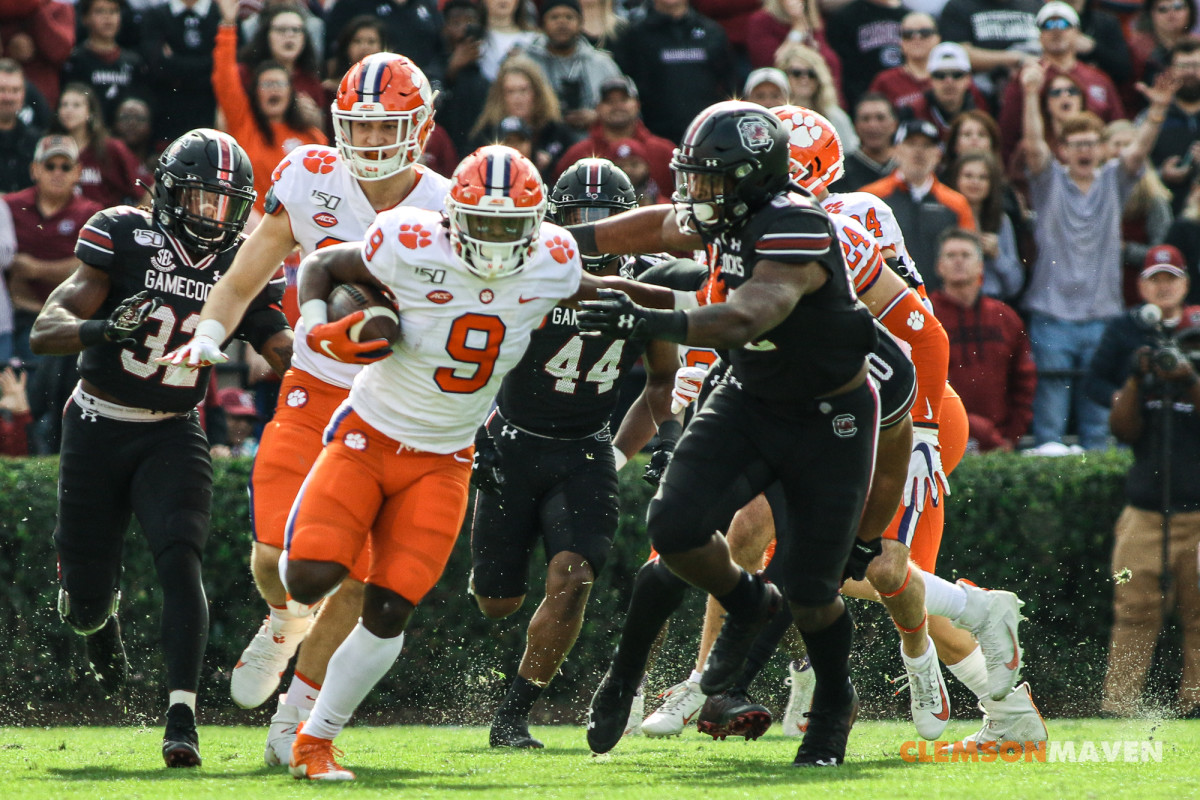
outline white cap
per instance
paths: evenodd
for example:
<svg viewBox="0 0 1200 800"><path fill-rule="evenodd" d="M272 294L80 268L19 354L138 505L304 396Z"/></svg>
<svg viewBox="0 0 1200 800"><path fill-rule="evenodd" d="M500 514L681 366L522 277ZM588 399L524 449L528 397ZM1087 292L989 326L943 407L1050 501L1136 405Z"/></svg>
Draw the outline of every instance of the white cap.
<svg viewBox="0 0 1200 800"><path fill-rule="evenodd" d="M927 63L926 71L933 72L948 70L955 70L970 73L971 69L969 56L963 47L959 44L951 42L942 42L935 46L930 52Z"/></svg>
<svg viewBox="0 0 1200 800"><path fill-rule="evenodd" d="M1071 5L1061 0L1052 0L1044 5L1038 12L1036 16L1036 24L1039 26L1047 20L1055 18L1061 18L1069 22L1072 27L1080 27L1080 21L1077 13Z"/></svg>
<svg viewBox="0 0 1200 800"><path fill-rule="evenodd" d="M743 96L748 96L753 89L764 82L769 82L777 86L783 93L785 97L790 96L790 86L786 75L782 70L771 67L764 67L752 71L746 80L743 91Z"/></svg>

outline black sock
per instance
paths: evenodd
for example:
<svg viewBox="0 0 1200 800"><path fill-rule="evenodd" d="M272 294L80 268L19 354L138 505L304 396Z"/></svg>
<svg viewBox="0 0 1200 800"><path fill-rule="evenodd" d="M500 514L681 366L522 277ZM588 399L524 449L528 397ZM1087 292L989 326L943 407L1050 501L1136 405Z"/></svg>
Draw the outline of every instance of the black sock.
<svg viewBox="0 0 1200 800"><path fill-rule="evenodd" d="M848 606L841 615L825 628L815 632L801 632L816 681L814 696L821 694L840 702L844 696L849 678L849 657L853 640L854 625Z"/></svg>
<svg viewBox="0 0 1200 800"><path fill-rule="evenodd" d="M635 578L633 592L617 650L613 657L612 666L614 675L630 683L638 683L642 680L651 649L665 622L682 603L689 585L657 560L642 565Z"/></svg>
<svg viewBox="0 0 1200 800"><path fill-rule="evenodd" d="M742 570L741 575L732 590L723 596L714 596L727 613L735 615L751 614L756 610L761 598L762 587L748 572Z"/></svg>
<svg viewBox="0 0 1200 800"><path fill-rule="evenodd" d="M760 633L751 646L741 673L731 690L747 693L752 682L773 656L791 624L793 620L790 606L785 602Z"/></svg>
<svg viewBox="0 0 1200 800"><path fill-rule="evenodd" d="M541 687L518 674L510 686L504 699L496 713L496 717L527 719L545 687Z"/></svg>

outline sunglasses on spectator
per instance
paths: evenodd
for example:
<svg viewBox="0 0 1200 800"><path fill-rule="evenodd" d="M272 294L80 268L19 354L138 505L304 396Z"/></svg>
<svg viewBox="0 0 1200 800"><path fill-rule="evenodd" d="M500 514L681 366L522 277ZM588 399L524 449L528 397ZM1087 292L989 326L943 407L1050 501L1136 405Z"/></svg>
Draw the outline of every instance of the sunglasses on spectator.
<svg viewBox="0 0 1200 800"><path fill-rule="evenodd" d="M272 32L277 33L298 35L304 33L304 28L300 26L282 25L273 25L268 29Z"/></svg>
<svg viewBox="0 0 1200 800"><path fill-rule="evenodd" d="M75 165L67 162L54 162L52 163L44 163L41 165L43 169L50 172L54 172L56 171L66 173L72 171Z"/></svg>
<svg viewBox="0 0 1200 800"><path fill-rule="evenodd" d="M958 80L964 78L968 74L964 71L952 70L930 72L930 79L939 81L944 80Z"/></svg>
<svg viewBox="0 0 1200 800"><path fill-rule="evenodd" d="M1173 2L1175 3L1157 5L1153 9L1155 13L1165 13L1185 10L1188 8L1188 4L1184 2Z"/></svg>
<svg viewBox="0 0 1200 800"><path fill-rule="evenodd" d="M1065 96L1081 96L1081 91L1075 87L1058 87L1049 89L1047 93L1049 97L1055 98Z"/></svg>
<svg viewBox="0 0 1200 800"><path fill-rule="evenodd" d="M1074 27L1069 20L1058 17L1044 20L1038 27L1044 31L1057 31L1066 30Z"/></svg>
<svg viewBox="0 0 1200 800"><path fill-rule="evenodd" d="M815 80L818 78L817 74L814 70L806 68L792 68L787 70L788 75L795 78L807 78L811 80Z"/></svg>
<svg viewBox="0 0 1200 800"><path fill-rule="evenodd" d="M902 29L900 33L901 38L907 40L919 38L929 38L937 35L938 31L934 28L921 28L917 29L910 29L906 30Z"/></svg>

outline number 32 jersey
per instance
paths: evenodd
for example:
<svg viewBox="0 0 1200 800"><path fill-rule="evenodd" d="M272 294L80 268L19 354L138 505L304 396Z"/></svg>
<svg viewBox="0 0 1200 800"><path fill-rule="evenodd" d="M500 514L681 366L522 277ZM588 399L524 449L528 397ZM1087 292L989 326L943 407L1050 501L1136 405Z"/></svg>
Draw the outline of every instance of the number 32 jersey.
<svg viewBox="0 0 1200 800"><path fill-rule="evenodd" d="M355 379L348 402L366 422L389 437L418 450L443 454L456 452L472 444L477 426L483 421L505 374L519 362L542 318L561 301L577 293L583 274L574 237L558 226L545 221L523 269L514 275L485 281L468 270L455 254L441 214L402 206L380 214L367 233L362 252L367 268L394 293L400 313L401 338L392 356L364 368Z"/></svg>

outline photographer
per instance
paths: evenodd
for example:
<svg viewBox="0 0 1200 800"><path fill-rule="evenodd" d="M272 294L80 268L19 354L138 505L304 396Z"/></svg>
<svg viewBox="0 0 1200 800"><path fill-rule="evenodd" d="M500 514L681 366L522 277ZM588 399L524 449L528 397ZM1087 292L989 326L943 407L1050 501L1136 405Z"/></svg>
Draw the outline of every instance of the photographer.
<svg viewBox="0 0 1200 800"><path fill-rule="evenodd" d="M1110 426L1115 438L1131 447L1135 458L1126 480L1127 504L1116 523L1112 568L1114 587L1114 618L1101 713L1122 717L1135 712L1159 633L1172 607L1177 608L1184 632L1184 666L1179 693L1179 712L1186 717L1200 716L1200 588L1197 584L1197 549L1200 544L1200 379L1200 308L1182 306L1189 287L1181 253L1171 245L1152 247L1139 280L1139 290L1146 303L1110 323L1091 366L1087 389L1095 401L1111 403Z"/></svg>

